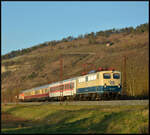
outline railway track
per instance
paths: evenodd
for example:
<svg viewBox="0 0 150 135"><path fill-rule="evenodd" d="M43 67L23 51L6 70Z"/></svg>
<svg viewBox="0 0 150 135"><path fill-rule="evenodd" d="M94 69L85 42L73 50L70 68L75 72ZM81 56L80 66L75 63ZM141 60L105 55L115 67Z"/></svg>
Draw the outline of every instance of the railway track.
<svg viewBox="0 0 150 135"><path fill-rule="evenodd" d="M110 101L111 100L107 101L71 101L55 102L26 102L10 103L4 103L7 104L19 104L34 105L43 105L47 104L56 105L104 105L117 106L121 106L136 105L149 105L149 100L114 100Z"/></svg>

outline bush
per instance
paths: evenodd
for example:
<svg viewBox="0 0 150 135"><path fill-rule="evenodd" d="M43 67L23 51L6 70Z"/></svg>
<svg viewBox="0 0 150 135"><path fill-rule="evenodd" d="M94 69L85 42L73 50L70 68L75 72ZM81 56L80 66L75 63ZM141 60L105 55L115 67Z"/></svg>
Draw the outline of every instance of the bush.
<svg viewBox="0 0 150 135"><path fill-rule="evenodd" d="M21 62L20 61L16 61L10 60L12 61L7 61L2 64L5 66L11 66L16 64L20 64Z"/></svg>
<svg viewBox="0 0 150 135"><path fill-rule="evenodd" d="M29 75L28 76L29 79L33 79L33 78L37 77L38 74L34 72L33 72Z"/></svg>
<svg viewBox="0 0 150 135"><path fill-rule="evenodd" d="M3 72L1 75L2 80L3 79L11 75L11 71L5 71L7 72Z"/></svg>

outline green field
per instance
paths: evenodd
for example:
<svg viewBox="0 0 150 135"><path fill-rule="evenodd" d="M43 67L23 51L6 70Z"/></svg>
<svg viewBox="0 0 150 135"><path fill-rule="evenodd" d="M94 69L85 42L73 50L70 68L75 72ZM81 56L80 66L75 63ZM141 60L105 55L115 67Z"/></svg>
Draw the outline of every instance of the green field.
<svg viewBox="0 0 150 135"><path fill-rule="evenodd" d="M28 133L34 133L59 134L63 133L78 134L76 133L82 134L105 133L149 133L148 125L149 121L149 106L102 106L78 105L54 105L46 104L44 105L2 105L2 127L2 133L21 133L19 134Z"/></svg>

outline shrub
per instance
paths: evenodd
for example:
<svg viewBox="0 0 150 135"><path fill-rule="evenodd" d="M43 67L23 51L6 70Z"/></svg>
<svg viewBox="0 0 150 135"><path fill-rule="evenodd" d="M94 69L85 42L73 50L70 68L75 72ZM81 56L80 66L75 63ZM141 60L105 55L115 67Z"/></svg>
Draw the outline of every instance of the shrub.
<svg viewBox="0 0 150 135"><path fill-rule="evenodd" d="M3 79L11 75L11 71L5 71L7 72L3 72L1 75L2 80Z"/></svg>
<svg viewBox="0 0 150 135"><path fill-rule="evenodd" d="M34 72L33 72L29 75L28 76L29 79L33 79L33 78L37 77L38 74Z"/></svg>

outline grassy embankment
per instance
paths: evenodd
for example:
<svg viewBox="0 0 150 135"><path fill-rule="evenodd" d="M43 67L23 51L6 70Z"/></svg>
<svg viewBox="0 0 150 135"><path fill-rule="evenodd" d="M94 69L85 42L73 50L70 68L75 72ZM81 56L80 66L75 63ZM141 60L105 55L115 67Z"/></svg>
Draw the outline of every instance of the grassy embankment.
<svg viewBox="0 0 150 135"><path fill-rule="evenodd" d="M149 110L148 106L91 106L86 105L84 106L76 106L52 105L6 105L2 107L2 133L49 133L47 134L56 133L70 133L74 134L78 133L82 134L101 133L148 133L149 114Z"/></svg>

